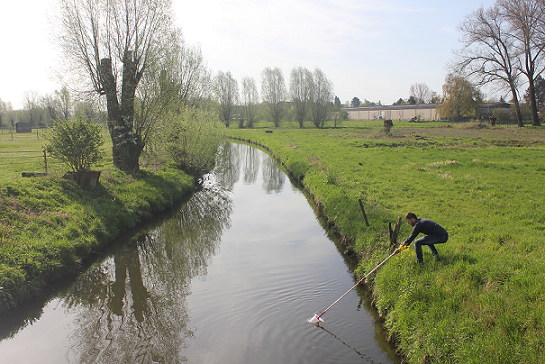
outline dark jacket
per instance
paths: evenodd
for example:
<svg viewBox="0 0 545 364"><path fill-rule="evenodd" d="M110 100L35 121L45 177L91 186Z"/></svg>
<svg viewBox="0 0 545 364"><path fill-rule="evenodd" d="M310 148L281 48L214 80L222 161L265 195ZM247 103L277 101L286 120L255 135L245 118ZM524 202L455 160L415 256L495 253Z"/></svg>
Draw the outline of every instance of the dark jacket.
<svg viewBox="0 0 545 364"><path fill-rule="evenodd" d="M445 237L448 239L448 235L447 231L438 224L431 220L418 218L413 228L411 235L405 240L405 245L410 245L411 242L421 233L438 237L438 238Z"/></svg>

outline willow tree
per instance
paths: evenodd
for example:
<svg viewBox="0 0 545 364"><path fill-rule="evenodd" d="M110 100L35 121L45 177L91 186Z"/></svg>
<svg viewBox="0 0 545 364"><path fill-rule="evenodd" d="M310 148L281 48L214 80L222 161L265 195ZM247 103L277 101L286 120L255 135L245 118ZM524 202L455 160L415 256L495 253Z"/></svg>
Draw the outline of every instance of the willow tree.
<svg viewBox="0 0 545 364"><path fill-rule="evenodd" d="M159 57L173 31L172 8L170 0L59 0L59 40L65 59L70 65L71 70L84 78L86 82L80 86L91 92L105 97L108 114L108 128L113 144L113 161L115 166L124 171L135 171L139 169L139 158L145 145L145 141L136 124L135 116L135 97L137 89L147 67Z"/></svg>
<svg viewBox="0 0 545 364"><path fill-rule="evenodd" d="M480 106L482 103L482 94L478 88L463 76L456 75L451 73L447 75L443 87L443 101L439 111L440 117L451 119L457 121L469 118L477 118L480 111Z"/></svg>
<svg viewBox="0 0 545 364"><path fill-rule="evenodd" d="M316 68L313 74L313 79L311 95L312 104L311 105L311 111L313 122L317 128L323 128L326 119L328 115L329 106L333 99L333 83L326 77L325 73L318 68Z"/></svg>
<svg viewBox="0 0 545 364"><path fill-rule="evenodd" d="M313 79L313 73L304 67L298 66L300 67L293 68L290 75L290 96L294 106L295 114L296 118L299 123L300 128L303 128L305 119L309 111L312 101Z"/></svg>
<svg viewBox="0 0 545 364"><path fill-rule="evenodd" d="M236 107L238 103L239 97L238 83L233 77L230 71L224 72L219 70L217 75L214 79L214 92L216 100L219 105L219 116L226 127L229 127L231 120L234 116Z"/></svg>
<svg viewBox="0 0 545 364"><path fill-rule="evenodd" d="M286 94L286 87L282 71L279 67L273 68L265 68L262 73L262 99L268 108L269 114L276 128L279 127L284 113L284 106Z"/></svg>
<svg viewBox="0 0 545 364"><path fill-rule="evenodd" d="M248 129L249 128L253 128L256 121L257 117L259 98L258 92L256 84L255 79L251 77L244 77L242 80L242 85L243 111L244 119L246 119Z"/></svg>

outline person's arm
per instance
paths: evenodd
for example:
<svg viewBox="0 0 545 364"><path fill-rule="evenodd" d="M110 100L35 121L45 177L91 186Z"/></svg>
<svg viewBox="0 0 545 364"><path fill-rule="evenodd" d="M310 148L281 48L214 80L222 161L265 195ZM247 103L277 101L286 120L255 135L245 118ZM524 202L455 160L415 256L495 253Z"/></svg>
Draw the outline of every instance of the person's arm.
<svg viewBox="0 0 545 364"><path fill-rule="evenodd" d="M401 245L405 246L409 246L414 239L419 235L420 231L420 224L418 221L414 226L411 234Z"/></svg>

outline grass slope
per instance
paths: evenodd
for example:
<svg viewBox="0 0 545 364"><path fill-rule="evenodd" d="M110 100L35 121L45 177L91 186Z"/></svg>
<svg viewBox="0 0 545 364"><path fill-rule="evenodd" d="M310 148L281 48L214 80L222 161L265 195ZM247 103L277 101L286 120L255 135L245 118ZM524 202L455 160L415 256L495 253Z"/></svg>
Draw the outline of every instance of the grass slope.
<svg viewBox="0 0 545 364"><path fill-rule="evenodd" d="M545 177L544 148L545 130L529 128L520 129L512 128L479 129L434 123L424 124L396 123L392 134L384 134L378 123L359 122L337 129L273 129L271 134L261 129L248 130L230 129L229 135L263 144L301 179L328 218L352 244L362 259L357 272L362 275L385 257L389 250L388 225L411 210L421 217L433 219L446 228L450 235L449 243L437 246L442 262L432 261L430 251L424 250L425 266L416 265L413 249L396 256L381 269L372 282L376 305L400 350L410 363L536 363L545 361L545 274L543 267L545 216L545 196L541 188ZM365 225L357 200L363 200L371 227ZM400 240L409 235L411 227L403 222Z"/></svg>
<svg viewBox="0 0 545 364"><path fill-rule="evenodd" d="M49 175L45 177L21 178L21 171L43 172L42 145L44 141L35 134L5 134L0 135L0 310L12 307L19 301L26 299L40 292L48 282L76 271L80 265L94 250L98 250L121 233L171 206L178 200L194 190L195 182L193 177L174 169L164 169L156 172L142 170L137 177L121 172L108 163L97 166L102 172L99 185L93 189L79 187L76 183L62 178L64 166L54 160L49 161Z"/></svg>

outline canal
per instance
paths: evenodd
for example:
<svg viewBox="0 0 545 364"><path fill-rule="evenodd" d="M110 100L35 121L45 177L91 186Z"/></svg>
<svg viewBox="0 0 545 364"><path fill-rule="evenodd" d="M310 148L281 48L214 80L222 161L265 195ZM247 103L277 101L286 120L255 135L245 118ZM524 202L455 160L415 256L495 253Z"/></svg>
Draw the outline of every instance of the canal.
<svg viewBox="0 0 545 364"><path fill-rule="evenodd" d="M347 263L320 224L302 192L294 186L268 155L257 149L241 144L229 143L219 152L217 168L204 178L201 189L171 212L116 243L74 280L58 285L42 299L22 305L0 320L0 363L207 363L400 363L375 316L364 293L358 289L351 292L323 316L325 322L317 327L306 322L314 315L321 312L355 284Z"/></svg>

